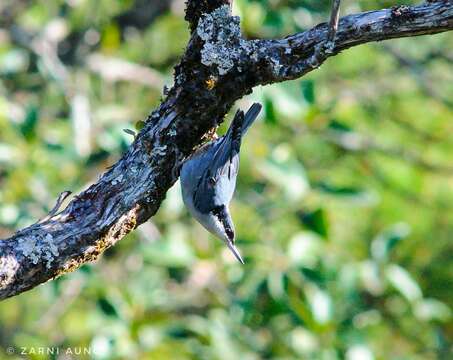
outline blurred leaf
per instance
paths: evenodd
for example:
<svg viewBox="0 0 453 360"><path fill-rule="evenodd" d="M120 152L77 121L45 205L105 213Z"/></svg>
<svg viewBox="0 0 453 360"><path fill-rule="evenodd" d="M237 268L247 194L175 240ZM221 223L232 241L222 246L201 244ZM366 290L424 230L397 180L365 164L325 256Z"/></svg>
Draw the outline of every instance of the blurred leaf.
<svg viewBox="0 0 453 360"><path fill-rule="evenodd" d="M266 99L272 103L272 111L275 113L276 121L280 123L280 118L284 118L286 122L290 119L296 120L297 124L306 113L307 109L307 102L301 101L300 88L298 81L293 83L275 84L269 87L264 87L262 90L262 101L266 107Z"/></svg>
<svg viewBox="0 0 453 360"><path fill-rule="evenodd" d="M375 359L372 352L369 347L364 344L355 344L348 349L346 353L346 360L373 360Z"/></svg>
<svg viewBox="0 0 453 360"><path fill-rule="evenodd" d="M355 271L358 271L358 274L363 285L362 285L364 289L375 296L381 295L385 290L382 277L381 272L378 265L375 261L370 260L366 260L361 262L357 268L354 268Z"/></svg>
<svg viewBox="0 0 453 360"><path fill-rule="evenodd" d="M25 50L21 49L14 49L4 54L0 54L0 73L5 74L12 74L21 72L25 71L28 66L29 61L28 54Z"/></svg>
<svg viewBox="0 0 453 360"><path fill-rule="evenodd" d="M135 124L135 129L139 131L144 127L146 123L145 122L140 120L141 121L137 121Z"/></svg>
<svg viewBox="0 0 453 360"><path fill-rule="evenodd" d="M313 358L318 351L319 353L319 346L320 348L319 339L313 333L302 327L299 327L294 329L291 333L291 344L296 352L304 358Z"/></svg>
<svg viewBox="0 0 453 360"><path fill-rule="evenodd" d="M4 164L14 164L16 160L17 162L17 157L19 156L20 152L18 149L12 146L5 144L0 143L0 163L2 163L2 168Z"/></svg>
<svg viewBox="0 0 453 360"><path fill-rule="evenodd" d="M117 25L118 24L112 23L107 26L104 29L102 36L102 48L105 50L110 51L114 50L118 48L120 44L120 33Z"/></svg>
<svg viewBox="0 0 453 360"><path fill-rule="evenodd" d="M310 104L314 104L315 102L315 96L314 81L312 80L304 80L300 82L301 86L302 93L306 101Z"/></svg>
<svg viewBox="0 0 453 360"><path fill-rule="evenodd" d="M368 206L375 205L379 199L378 194L366 190L361 188L349 186L339 186L332 184L324 182L313 183L313 187L323 193L337 197L342 197L346 200L353 201L363 206Z"/></svg>
<svg viewBox="0 0 453 360"><path fill-rule="evenodd" d="M95 360L96 359L106 359L110 358L113 352L114 341L109 336L105 336L105 335L100 334L95 336L94 337L90 345L93 350Z"/></svg>
<svg viewBox="0 0 453 360"><path fill-rule="evenodd" d="M119 316L117 311L114 306L107 298L103 297L102 297L98 299L97 304L98 306L104 314L108 316L117 317Z"/></svg>
<svg viewBox="0 0 453 360"><path fill-rule="evenodd" d="M332 314L332 301L329 295L324 291L320 289L316 286L312 284L307 284L305 287L305 292L313 315L313 319L319 324L322 325L327 323L331 320Z"/></svg>
<svg viewBox="0 0 453 360"><path fill-rule="evenodd" d="M410 234L410 228L408 224L404 223L399 223L384 231L374 238L371 244L371 251L373 258L379 261L386 261L393 250L399 242Z"/></svg>
<svg viewBox="0 0 453 360"><path fill-rule="evenodd" d="M311 329L315 328L315 324L309 307L301 295L300 289L291 282L289 282L288 287L288 294L289 304L291 308L298 317L302 320L304 324L307 328Z"/></svg>
<svg viewBox="0 0 453 360"><path fill-rule="evenodd" d="M325 283L325 277L323 273L317 268L313 268L315 269L305 267L301 267L300 270L306 279L307 279L320 285Z"/></svg>
<svg viewBox="0 0 453 360"><path fill-rule="evenodd" d="M297 214L302 223L309 229L316 233L322 237L327 238L328 236L328 223L324 208L319 208L312 212L302 211Z"/></svg>
<svg viewBox="0 0 453 360"><path fill-rule="evenodd" d="M86 162L86 166L93 166L101 163L108 159L109 155L110 155L109 152L101 149L99 151L93 152L90 155L87 159Z"/></svg>
<svg viewBox="0 0 453 360"><path fill-rule="evenodd" d="M445 304L435 299L429 298L431 299L424 299L417 301L414 305L414 312L417 317L421 320L426 321L430 321L434 320L446 322L452 318L452 312L450 308Z"/></svg>
<svg viewBox="0 0 453 360"><path fill-rule="evenodd" d="M295 264L300 265L307 267L312 268L314 267L321 253L322 249L322 243L319 237L314 234L310 232L301 232L297 233L290 239L288 247L287 254L291 262Z"/></svg>
<svg viewBox="0 0 453 360"><path fill-rule="evenodd" d="M147 246L145 251L146 258L153 264L159 264L174 267L189 266L194 261L195 257L192 249L185 238L186 234L186 230L181 226L176 224L176 225L170 228L165 239L161 239Z"/></svg>
<svg viewBox="0 0 453 360"><path fill-rule="evenodd" d="M266 124L273 125L277 124L278 121L275 113L273 101L270 98L266 97L264 99L264 105L265 115L264 119Z"/></svg>
<svg viewBox="0 0 453 360"><path fill-rule="evenodd" d="M267 280L267 284L269 291L270 294L274 299L279 300L283 299L285 295L284 274L281 272L275 271L270 273Z"/></svg>
<svg viewBox="0 0 453 360"><path fill-rule="evenodd" d="M358 196L362 194L363 194L364 190L358 188L345 186L338 186L330 184L323 182L319 182L313 184L314 187L326 193L333 194L331 195L352 196Z"/></svg>
<svg viewBox="0 0 453 360"><path fill-rule="evenodd" d="M159 65L173 63L183 52L189 38L189 35L186 24L181 16L177 16L170 12L168 12L159 17L148 29L145 34L145 45L148 50L146 54L149 58L152 64Z"/></svg>
<svg viewBox="0 0 453 360"><path fill-rule="evenodd" d="M17 206L13 205L5 204L7 205L0 206L0 223L2 223L6 225L10 225L15 224L19 216L19 210Z"/></svg>
<svg viewBox="0 0 453 360"><path fill-rule="evenodd" d="M353 131L353 129L349 126L343 123L336 120L333 120L329 122L328 127L329 129L337 131L341 131L346 132Z"/></svg>
<svg viewBox="0 0 453 360"><path fill-rule="evenodd" d="M286 144L282 144L274 149L272 156L265 161L258 164L258 168L264 177L281 188L289 201L295 202L301 199L309 190L309 185L303 165L294 158L291 153L291 149Z"/></svg>
<svg viewBox="0 0 453 360"><path fill-rule="evenodd" d="M281 15L279 12L273 11L269 11L264 21L264 24L267 26L277 28L281 27L283 24L282 25L283 20Z"/></svg>
<svg viewBox="0 0 453 360"><path fill-rule="evenodd" d="M36 128L38 121L38 108L35 106L30 106L27 111L26 116L23 123L20 126L20 130L25 139L30 142L31 141L36 138Z"/></svg>
<svg viewBox="0 0 453 360"><path fill-rule="evenodd" d="M422 298L422 293L420 288L416 281L412 277L405 269L399 266L394 264L389 264L386 269L386 276L389 281L405 298L411 302L415 301Z"/></svg>

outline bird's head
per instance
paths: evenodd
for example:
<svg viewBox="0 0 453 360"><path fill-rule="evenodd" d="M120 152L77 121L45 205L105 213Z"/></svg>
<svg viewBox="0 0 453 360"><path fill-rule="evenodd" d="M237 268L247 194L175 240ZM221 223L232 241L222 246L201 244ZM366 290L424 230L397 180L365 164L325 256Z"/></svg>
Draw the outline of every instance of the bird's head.
<svg viewBox="0 0 453 360"><path fill-rule="evenodd" d="M220 205L211 210L208 215L204 215L200 222L213 234L219 238L225 243L236 258L240 263L245 264L238 250L234 245L235 239L235 233L234 226L228 207L225 205Z"/></svg>

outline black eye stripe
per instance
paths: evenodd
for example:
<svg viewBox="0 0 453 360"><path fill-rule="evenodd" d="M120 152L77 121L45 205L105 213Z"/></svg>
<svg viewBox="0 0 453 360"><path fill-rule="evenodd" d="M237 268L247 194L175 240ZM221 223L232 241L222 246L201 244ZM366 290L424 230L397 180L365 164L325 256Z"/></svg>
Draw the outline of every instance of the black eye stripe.
<svg viewBox="0 0 453 360"><path fill-rule="evenodd" d="M218 206L212 209L212 213L218 218L220 218L220 216L224 210L224 206L223 205L219 205L221 206Z"/></svg>
<svg viewBox="0 0 453 360"><path fill-rule="evenodd" d="M228 221L226 216L228 216L227 211L225 205L221 205L212 209L211 212L223 226L228 237L231 241L234 241L235 234L231 224Z"/></svg>

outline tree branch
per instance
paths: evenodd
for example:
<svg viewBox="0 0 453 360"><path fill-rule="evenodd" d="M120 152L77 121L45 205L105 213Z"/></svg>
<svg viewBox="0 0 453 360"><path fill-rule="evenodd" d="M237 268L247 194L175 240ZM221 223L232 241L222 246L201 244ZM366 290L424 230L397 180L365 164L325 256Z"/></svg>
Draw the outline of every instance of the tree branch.
<svg viewBox="0 0 453 360"><path fill-rule="evenodd" d="M210 13L216 9L223 5L227 5L231 8L233 0L186 0L186 13L185 20L189 22L191 33L197 28L198 22L200 18L204 14Z"/></svg>
<svg viewBox="0 0 453 360"><path fill-rule="evenodd" d="M167 191L177 179L180 164L203 139L210 129L218 125L236 100L251 92L254 86L297 78L319 66L327 58L347 48L367 42L394 38L437 33L453 29L453 8L451 0L411 7L401 7L347 16L340 20L333 49L329 51L317 51L328 41L328 24L322 24L308 31L279 40L246 40L241 37L238 18L230 15L230 1L223 0L188 1L186 17L191 24L192 36L180 63L175 69L175 84L159 107L146 120L146 124L122 158L115 164L94 184L73 199L63 211L18 232L8 239L0 241L0 299L16 295L48 280L75 269L84 263L97 259L99 255L153 215L158 209Z"/></svg>
<svg viewBox="0 0 453 360"><path fill-rule="evenodd" d="M345 49L365 43L396 38L435 34L453 29L453 2L449 0L423 4L418 6L398 6L388 9L367 12L346 16L341 19L336 34L334 47L329 51L319 51L328 40L329 27L327 23L321 24L308 31L296 34L280 40L262 40L259 45L267 49L258 60L260 70L258 75L261 79L261 84L265 84L298 78L318 67L329 57L337 54Z"/></svg>

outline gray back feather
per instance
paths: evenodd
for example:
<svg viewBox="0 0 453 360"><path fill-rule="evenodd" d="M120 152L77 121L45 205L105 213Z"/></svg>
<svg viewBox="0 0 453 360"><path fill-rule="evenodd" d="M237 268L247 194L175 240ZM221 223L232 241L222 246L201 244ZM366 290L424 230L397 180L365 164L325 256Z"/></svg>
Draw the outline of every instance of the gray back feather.
<svg viewBox="0 0 453 360"><path fill-rule="evenodd" d="M194 207L203 213L207 213L216 207L223 205L228 205L233 195L235 188L237 175L239 168L239 154L242 137L258 115L261 109L261 105L255 102L245 115L241 110L237 112L230 127L225 135L213 142L202 156L199 166L200 173L193 197Z"/></svg>

